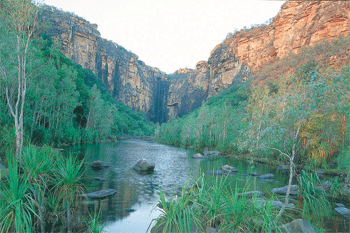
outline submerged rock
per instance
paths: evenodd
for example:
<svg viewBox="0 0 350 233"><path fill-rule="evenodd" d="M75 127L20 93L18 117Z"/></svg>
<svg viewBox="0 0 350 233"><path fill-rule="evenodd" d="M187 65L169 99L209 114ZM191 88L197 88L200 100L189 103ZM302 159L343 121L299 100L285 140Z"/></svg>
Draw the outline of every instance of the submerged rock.
<svg viewBox="0 0 350 233"><path fill-rule="evenodd" d="M285 195L287 193L288 185L286 185L286 186L278 188L275 188L270 191L277 194ZM298 195L298 186L296 185L291 185L290 191L290 195Z"/></svg>
<svg viewBox="0 0 350 233"><path fill-rule="evenodd" d="M311 224L306 221L302 219L297 219L289 223L283 225L280 229L283 232L289 232L308 233L316 233L315 229L313 228Z"/></svg>
<svg viewBox="0 0 350 233"><path fill-rule="evenodd" d="M320 186L315 187L315 189L322 191L326 191L330 189L331 187L330 182L328 181L323 182Z"/></svg>
<svg viewBox="0 0 350 233"><path fill-rule="evenodd" d="M346 217L350 217L350 210L344 207L338 207L334 209L336 210L336 211Z"/></svg>
<svg viewBox="0 0 350 233"><path fill-rule="evenodd" d="M254 200L256 204L257 204L261 207L263 207L269 203L270 202L264 199L256 199L258 200ZM281 207L285 206L285 203L284 203L280 201L272 201L271 203L273 207L277 207L281 208ZM296 207L293 203L289 203L288 202L287 207L291 208L295 208Z"/></svg>
<svg viewBox="0 0 350 233"><path fill-rule="evenodd" d="M108 189L106 190L102 190L90 193L80 195L83 197L87 197L94 200L102 199L112 196L116 194L116 190L112 189Z"/></svg>
<svg viewBox="0 0 350 233"><path fill-rule="evenodd" d="M94 177L94 180L101 182L106 181L106 179L101 177Z"/></svg>
<svg viewBox="0 0 350 233"><path fill-rule="evenodd" d="M197 153L193 155L192 158L195 159L205 159L206 157L199 153Z"/></svg>
<svg viewBox="0 0 350 233"><path fill-rule="evenodd" d="M142 159L138 161L133 168L135 170L139 172L150 172L154 171L155 165L154 163L149 161L145 159Z"/></svg>
<svg viewBox="0 0 350 233"><path fill-rule="evenodd" d="M204 151L204 156L208 157L219 156L219 151Z"/></svg>
<svg viewBox="0 0 350 233"><path fill-rule="evenodd" d="M109 164L103 161L97 160L98 161L94 161L91 166L94 170L101 170L101 169L109 167Z"/></svg>
<svg viewBox="0 0 350 233"><path fill-rule="evenodd" d="M290 165L280 165L280 167L279 165L277 169L282 171L286 171L290 169L289 166Z"/></svg>
<svg viewBox="0 0 350 233"><path fill-rule="evenodd" d="M259 178L261 179L265 179L270 180L274 178L274 175L270 173L268 174L260 175Z"/></svg>
<svg viewBox="0 0 350 233"><path fill-rule="evenodd" d="M248 173L248 175L253 176L258 176L258 173L254 172L250 173Z"/></svg>
<svg viewBox="0 0 350 233"><path fill-rule="evenodd" d="M238 193L238 196L262 196L265 194L261 191L248 191L244 193Z"/></svg>

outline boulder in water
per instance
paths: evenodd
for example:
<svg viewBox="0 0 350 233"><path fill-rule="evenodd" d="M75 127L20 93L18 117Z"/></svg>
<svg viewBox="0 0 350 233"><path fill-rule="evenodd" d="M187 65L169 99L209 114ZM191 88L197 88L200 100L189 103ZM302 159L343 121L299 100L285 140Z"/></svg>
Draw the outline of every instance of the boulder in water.
<svg viewBox="0 0 350 233"><path fill-rule="evenodd" d="M232 166L228 165L225 165L220 168L224 173L230 173L236 172L240 171L236 168Z"/></svg>
<svg viewBox="0 0 350 233"><path fill-rule="evenodd" d="M192 158L195 159L205 159L206 157L199 153L197 153L193 155Z"/></svg>
<svg viewBox="0 0 350 233"><path fill-rule="evenodd" d="M336 210L336 211L346 217L350 217L350 210L344 207L338 207L334 209Z"/></svg>
<svg viewBox="0 0 350 233"><path fill-rule="evenodd" d="M315 189L322 191L326 191L330 189L331 187L330 182L328 181L323 182L320 186L315 187Z"/></svg>
<svg viewBox="0 0 350 233"><path fill-rule="evenodd" d="M138 161L133 168L135 170L139 172L150 172L154 171L155 165L154 163L149 161L145 159L142 159Z"/></svg>
<svg viewBox="0 0 350 233"><path fill-rule="evenodd" d="M265 194L261 191L248 191L244 193L238 193L238 196L262 196Z"/></svg>
<svg viewBox="0 0 350 233"><path fill-rule="evenodd" d="M282 195L285 195L287 193L288 185L286 186L272 189L271 192ZM291 185L290 191L290 195L298 195L298 186L296 185Z"/></svg>
<svg viewBox="0 0 350 233"><path fill-rule="evenodd" d="M270 180L274 178L274 175L270 173L268 174L260 175L259 178L262 179L266 179Z"/></svg>
<svg viewBox="0 0 350 233"><path fill-rule="evenodd" d="M109 164L105 162L98 160L96 161L94 161L91 166L94 170L101 170L101 169L109 167Z"/></svg>
<svg viewBox="0 0 350 233"><path fill-rule="evenodd" d="M87 197L91 199L96 200L102 199L112 196L116 194L116 190L112 189L108 189L106 190L102 190L90 193L80 195L83 197Z"/></svg>
<svg viewBox="0 0 350 233"><path fill-rule="evenodd" d="M204 151L204 156L209 157L219 156L219 151Z"/></svg>
<svg viewBox="0 0 350 233"><path fill-rule="evenodd" d="M289 165L280 165L280 167L279 165L277 169L282 171L286 171L291 169L290 168Z"/></svg>
<svg viewBox="0 0 350 233"><path fill-rule="evenodd" d="M107 181L106 180L106 179L101 177L94 177L94 180L101 182Z"/></svg>
<svg viewBox="0 0 350 233"><path fill-rule="evenodd" d="M258 173L254 172L250 173L248 173L248 175L253 176L258 176Z"/></svg>

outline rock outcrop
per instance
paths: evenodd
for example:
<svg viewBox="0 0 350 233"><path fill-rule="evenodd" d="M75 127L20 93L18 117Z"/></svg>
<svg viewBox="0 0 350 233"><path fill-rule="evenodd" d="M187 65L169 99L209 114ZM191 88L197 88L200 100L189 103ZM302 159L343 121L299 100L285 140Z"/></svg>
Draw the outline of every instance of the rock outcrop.
<svg viewBox="0 0 350 233"><path fill-rule="evenodd" d="M264 66L291 53L298 53L301 47L314 45L318 41L324 39L330 40L335 39L341 34L348 35L350 28L350 1L288 1L282 7L280 11L270 24L234 33L213 49L208 60L198 62L195 69L181 69L172 74L168 75L155 68L146 65L134 54L113 42L101 38L96 24L91 24L87 21L72 14L63 12L51 7L45 7L41 17L46 22L50 23L49 35L56 41L61 42L63 54L76 63L87 69L91 69L96 76L100 78L113 96L131 108L145 113L152 121L163 122L169 119L180 117L199 107L203 101L236 83L245 82L250 75L257 72Z"/></svg>
<svg viewBox="0 0 350 233"><path fill-rule="evenodd" d="M44 6L40 16L42 20L48 24L47 34L55 41L61 43L61 52L74 63L81 65L83 69L89 69L100 79L101 79L113 97L117 99L134 110L140 111L146 114L150 120L163 123L166 119L166 109L164 106L168 91L168 83L165 77L165 73L156 68L148 66L138 58L138 56L128 51L121 46L111 41L101 38L96 24L91 24L86 20L79 17L73 14L61 11L53 7Z"/></svg>

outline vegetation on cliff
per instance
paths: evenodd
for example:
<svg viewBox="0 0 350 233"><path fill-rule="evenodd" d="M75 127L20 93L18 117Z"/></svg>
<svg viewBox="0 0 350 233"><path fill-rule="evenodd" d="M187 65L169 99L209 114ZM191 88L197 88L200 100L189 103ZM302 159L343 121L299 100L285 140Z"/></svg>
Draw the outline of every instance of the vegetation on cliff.
<svg viewBox="0 0 350 233"><path fill-rule="evenodd" d="M15 128L21 130L23 137L21 141L25 143L32 142L38 144L59 144L66 143L70 144L92 142L108 139L114 139L119 135L129 134L134 135L150 135L153 130L153 124L146 121L142 113L135 113L123 104L113 98L103 84L91 71L73 63L59 52L60 48L45 32L44 28L40 26L40 22L36 22L35 30L32 30L34 21L22 26L21 31L16 31L13 25L19 23L9 17L16 9L9 7L6 0L2 5L0 30L1 42L0 48L1 64L0 106L2 110L0 114L0 142L2 152L8 151L8 146L13 145L13 136L20 137ZM36 17L36 6L33 15L27 17ZM30 1L14 1L19 4ZM27 40L18 40L26 35ZM23 126L14 127L17 122Z"/></svg>
<svg viewBox="0 0 350 233"><path fill-rule="evenodd" d="M291 54L287 57L275 60L250 77L246 83L237 84L215 96L210 98L198 109L183 117L158 126L155 132L155 140L179 146L188 147L192 146L197 150L202 150L206 147L219 150L224 154L251 153L256 157L267 158L277 161L285 162L289 159L280 153L291 154L294 144L296 155L295 160L299 163L305 163L319 166L337 158L345 153L350 142L348 130L349 112L348 100L349 86L349 62L348 51L350 47L349 37L340 36L338 40L329 41L321 41L314 46L301 49L299 54ZM300 124L300 132L296 131Z"/></svg>

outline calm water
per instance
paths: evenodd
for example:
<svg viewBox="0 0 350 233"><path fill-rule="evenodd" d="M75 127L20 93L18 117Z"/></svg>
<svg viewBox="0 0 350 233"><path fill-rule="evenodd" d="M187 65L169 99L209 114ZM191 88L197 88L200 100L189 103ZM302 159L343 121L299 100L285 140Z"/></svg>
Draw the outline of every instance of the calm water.
<svg viewBox="0 0 350 233"><path fill-rule="evenodd" d="M248 190L260 190L269 195L272 188L286 185L288 179L287 175L277 171L276 169L269 166L226 158L218 158L203 160L195 160L190 157L196 152L147 141L130 139L121 141L116 143L104 143L70 147L67 151L79 154L86 157L85 162L86 171L84 179L85 185L91 192L103 189L115 189L118 193L111 198L100 201L85 201L80 204L80 211L85 212L89 211L93 213L93 209L101 207L103 216L106 223L105 232L146 232L151 220L157 217L161 212L152 210L159 197L158 194L160 189L169 195L177 191L177 188L185 184L193 181L201 172L215 170L226 164L236 167L240 171L232 178L236 178L239 185L247 187ZM349 226L349 219L343 218L335 213L334 218L327 220L330 231L350 231ZM137 173L131 168L142 158L155 162L155 173L143 175ZM244 175L250 172L256 172L259 174L274 173L275 177L273 181L267 182ZM109 163L110 167L99 171L92 170L90 166L94 160L101 160ZM95 181L93 177L100 177L106 180L103 182Z"/></svg>

